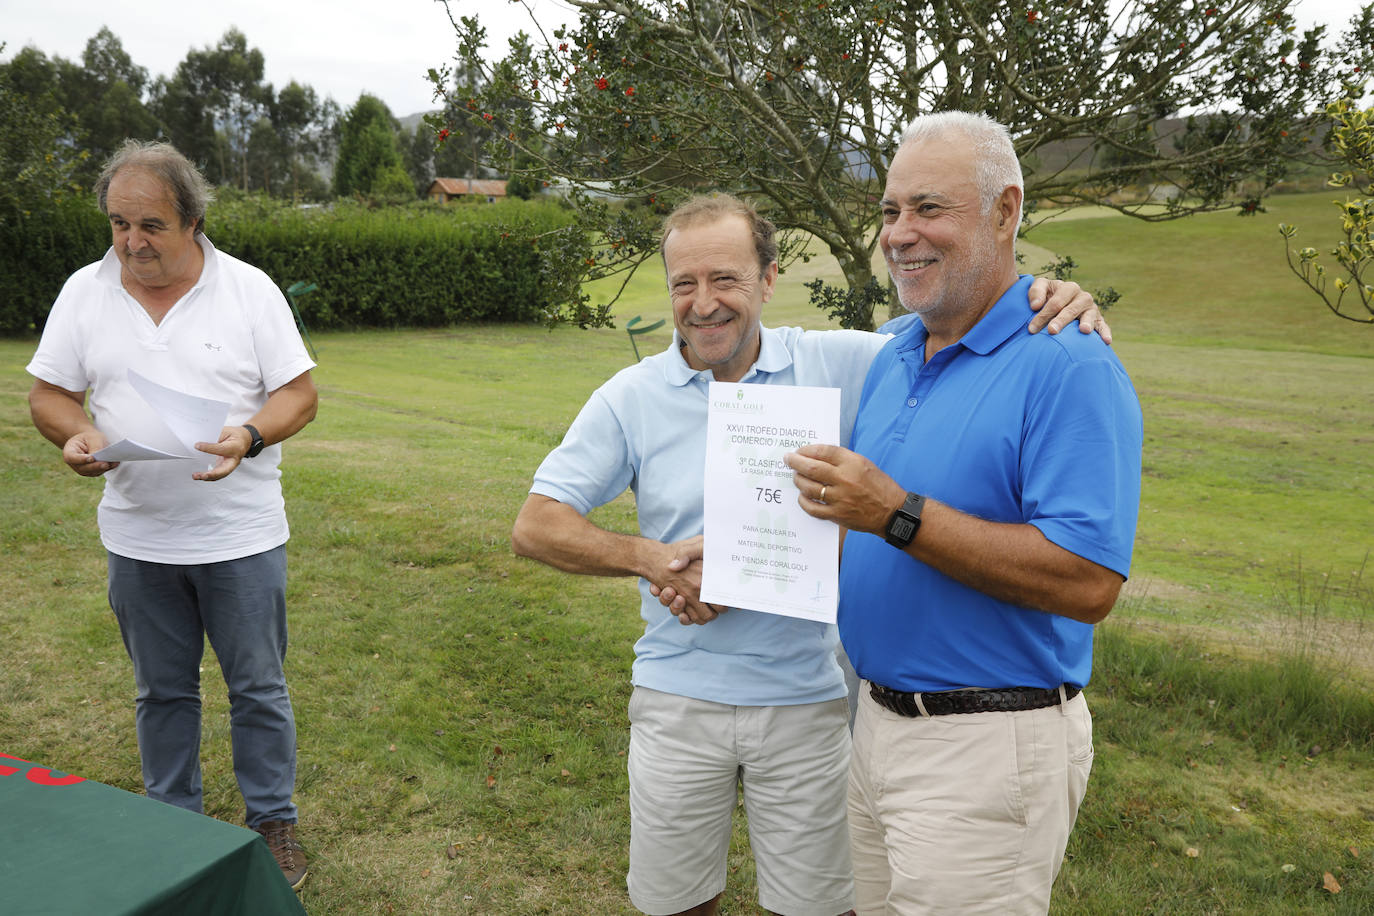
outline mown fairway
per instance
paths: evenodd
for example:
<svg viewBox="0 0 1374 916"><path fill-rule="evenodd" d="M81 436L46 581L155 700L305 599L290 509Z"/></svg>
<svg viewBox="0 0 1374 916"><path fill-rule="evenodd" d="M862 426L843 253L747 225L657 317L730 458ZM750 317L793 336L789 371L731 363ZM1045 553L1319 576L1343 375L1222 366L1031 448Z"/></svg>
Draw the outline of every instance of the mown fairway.
<svg viewBox="0 0 1374 916"><path fill-rule="evenodd" d="M1035 230L1032 242L1078 261L1085 286L1113 285L1127 296L1109 317L1146 411L1145 488L1133 575L1121 604L1102 628L1091 698L1098 728L1095 774L1055 895L1055 914L1374 913L1374 570L1365 570L1374 534L1374 329L1336 320L1286 272L1276 222L1298 222L1309 241L1336 210L1322 194L1273 199L1260 217L1211 216L1153 226L1116 217L1066 220ZM597 383L633 359L626 332L483 325L442 331L318 334L320 418L286 447L285 482L291 524L291 676L301 742L298 800L312 873L301 896L311 914L625 914L627 695L632 645L640 629L631 581L573 578L510 556L508 530L534 469ZM8 586L0 598L0 750L138 791L132 675L104 596L104 556L93 525L100 484L73 476L28 423L25 366L35 342L0 340L0 507ZM229 763L227 705L213 657L206 655L204 759L208 811L231 822L242 817ZM815 261L784 274L767 320L823 327L798 279L825 270ZM737 829L725 913L756 912L748 843ZM665 317L661 275L645 273L618 314ZM633 530L633 505L624 497L595 516L602 525ZM663 328L639 339L641 351L668 343ZM1093 467L1063 485L1093 487Z"/></svg>

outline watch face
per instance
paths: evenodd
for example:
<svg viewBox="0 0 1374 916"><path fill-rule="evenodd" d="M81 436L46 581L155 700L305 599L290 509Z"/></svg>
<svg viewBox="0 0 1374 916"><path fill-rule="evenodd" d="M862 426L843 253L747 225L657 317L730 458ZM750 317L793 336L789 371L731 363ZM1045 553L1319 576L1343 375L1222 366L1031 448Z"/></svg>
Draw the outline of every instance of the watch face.
<svg viewBox="0 0 1374 916"><path fill-rule="evenodd" d="M888 533L890 539L909 543L915 532L916 528L915 522L905 515L899 514L890 523Z"/></svg>

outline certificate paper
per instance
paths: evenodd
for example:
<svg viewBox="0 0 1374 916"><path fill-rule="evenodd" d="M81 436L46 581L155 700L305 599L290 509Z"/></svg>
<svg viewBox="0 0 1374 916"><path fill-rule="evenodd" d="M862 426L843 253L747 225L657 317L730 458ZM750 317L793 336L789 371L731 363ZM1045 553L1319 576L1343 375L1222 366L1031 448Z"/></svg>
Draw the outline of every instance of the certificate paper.
<svg viewBox="0 0 1374 916"><path fill-rule="evenodd" d="M714 382L710 383L705 479L703 564L701 593L702 601L831 623L836 621L838 565L838 526L808 515L800 507L792 470L783 462L783 455L809 443L839 444L840 390L832 388Z"/></svg>

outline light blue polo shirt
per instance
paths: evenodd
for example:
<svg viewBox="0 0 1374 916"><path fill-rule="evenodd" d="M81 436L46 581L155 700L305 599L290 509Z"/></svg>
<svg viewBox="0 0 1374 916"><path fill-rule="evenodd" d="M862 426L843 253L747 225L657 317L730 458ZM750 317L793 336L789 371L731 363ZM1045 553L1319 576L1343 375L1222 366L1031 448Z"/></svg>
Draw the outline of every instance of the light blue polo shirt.
<svg viewBox="0 0 1374 916"><path fill-rule="evenodd" d="M920 322L904 323L874 362L863 393L851 444L906 488L983 519L1035 525L1051 542L1126 577L1129 569L1139 502L1143 427L1137 396L1115 353L1094 333L1029 334L1028 277L1022 277L964 337L923 362L927 332ZM1061 616L1004 603L952 579L891 546L879 536L850 532L845 540L840 580L839 628L845 649L860 676L898 690L935 691L972 687L1086 685L1091 671L1092 626Z"/></svg>
<svg viewBox="0 0 1374 916"><path fill-rule="evenodd" d="M566 503L584 514L631 488L635 495L640 535L667 543L702 534L706 427L711 370L695 371L683 360L677 334L669 348L619 372L592 394L558 447L547 456L537 471L530 491ZM645 633L636 643L633 684L668 693L733 705L788 705L832 700L847 694L835 656L835 626L734 607L706 625L684 626L650 594L648 581L639 582ZM841 388L841 441L846 441L853 426L860 392L870 364L887 337L859 331L806 331L796 328L761 329L760 357L740 382Z"/></svg>

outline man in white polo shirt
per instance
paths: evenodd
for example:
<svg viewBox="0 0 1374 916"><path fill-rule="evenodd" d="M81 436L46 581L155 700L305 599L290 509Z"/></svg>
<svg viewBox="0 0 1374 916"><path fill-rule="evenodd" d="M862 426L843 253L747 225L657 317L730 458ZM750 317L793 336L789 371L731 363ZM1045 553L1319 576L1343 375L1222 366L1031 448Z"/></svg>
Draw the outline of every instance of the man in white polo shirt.
<svg viewBox="0 0 1374 916"><path fill-rule="evenodd" d="M199 666L208 635L229 689L234 769L246 806L246 823L264 836L294 889L306 879L306 861L294 834L295 724L283 669L287 643L285 604L287 526L278 469L282 442L314 418L317 400L308 357L284 297L265 273L215 249L202 232L211 190L199 172L171 145L130 140L108 162L96 186L100 208L110 219L113 245L104 258L73 273L53 306L29 371L35 378L29 397L33 422L77 475L106 478L97 519L109 562L109 598L133 666L138 690L136 720L144 783L150 797L198 812L203 810L199 753L201 712ZM128 370L189 395L230 403L227 423L216 442L197 443L207 460L101 461L94 457L104 446L127 438L153 447L177 448L170 432L134 388Z"/></svg>

